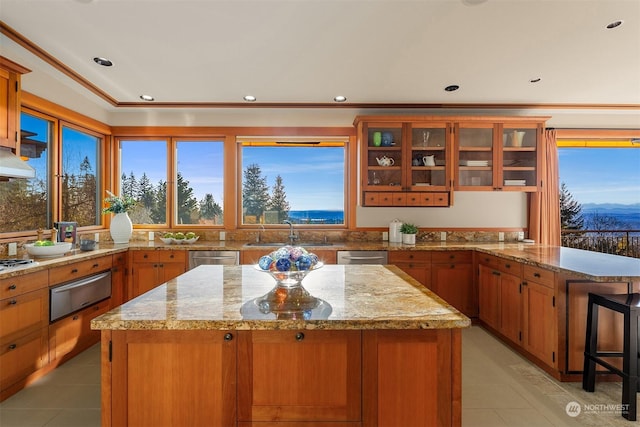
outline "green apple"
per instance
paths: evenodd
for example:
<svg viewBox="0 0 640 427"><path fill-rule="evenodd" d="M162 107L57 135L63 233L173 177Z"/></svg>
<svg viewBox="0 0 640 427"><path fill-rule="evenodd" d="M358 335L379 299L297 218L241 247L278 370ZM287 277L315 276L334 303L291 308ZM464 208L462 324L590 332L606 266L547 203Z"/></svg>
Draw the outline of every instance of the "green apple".
<svg viewBox="0 0 640 427"><path fill-rule="evenodd" d="M175 235L171 232L167 232L163 234L163 238L173 238L174 236Z"/></svg>
<svg viewBox="0 0 640 427"><path fill-rule="evenodd" d="M173 238L180 240L185 239L185 234L181 232L178 232L174 234Z"/></svg>
<svg viewBox="0 0 640 427"><path fill-rule="evenodd" d="M53 246L56 244L52 241L50 240L46 240L44 241L42 246Z"/></svg>
<svg viewBox="0 0 640 427"><path fill-rule="evenodd" d="M196 237L196 234L193 232L189 232L185 234L186 239L192 239Z"/></svg>

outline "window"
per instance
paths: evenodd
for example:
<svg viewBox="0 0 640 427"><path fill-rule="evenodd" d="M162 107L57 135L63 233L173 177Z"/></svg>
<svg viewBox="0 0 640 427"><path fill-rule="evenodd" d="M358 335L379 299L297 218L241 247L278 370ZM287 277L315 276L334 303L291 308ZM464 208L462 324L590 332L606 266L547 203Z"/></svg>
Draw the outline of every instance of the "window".
<svg viewBox="0 0 640 427"><path fill-rule="evenodd" d="M299 224L328 225L344 225L345 200L346 152L345 139L333 141L313 141L309 138L299 142L285 142L246 140L239 138L240 151L242 202L242 224L279 224L286 220Z"/></svg>
<svg viewBox="0 0 640 427"><path fill-rule="evenodd" d="M102 216L99 176L101 161L100 152L102 140L99 136L65 125L62 129L60 180L62 201L61 210L61 220L78 222L78 226L100 225Z"/></svg>
<svg viewBox="0 0 640 427"><path fill-rule="evenodd" d="M223 226L224 142L211 139L177 139L127 140L119 140L121 172L120 193L136 200L138 204L130 216L134 224L178 225ZM169 178L175 172L175 178Z"/></svg>
<svg viewBox="0 0 640 427"><path fill-rule="evenodd" d="M6 181L0 181L0 232L19 232L50 228L53 223L51 211L49 192L50 186L50 163L49 155L52 145L54 124L53 119L36 113L29 114L24 112L21 115L21 155L36 172L35 179L18 179Z"/></svg>
<svg viewBox="0 0 640 427"><path fill-rule="evenodd" d="M119 144L121 172L120 189L110 189L113 193L134 198L138 203L136 207L129 215L134 224L167 224L167 192L168 140L120 140Z"/></svg>

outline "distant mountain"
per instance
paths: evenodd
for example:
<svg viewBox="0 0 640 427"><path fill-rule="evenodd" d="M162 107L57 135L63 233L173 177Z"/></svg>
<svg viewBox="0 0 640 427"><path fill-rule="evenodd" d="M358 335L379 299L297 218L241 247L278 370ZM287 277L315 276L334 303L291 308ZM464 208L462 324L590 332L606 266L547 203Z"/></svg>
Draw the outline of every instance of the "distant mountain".
<svg viewBox="0 0 640 427"><path fill-rule="evenodd" d="M600 204L594 203L587 203L582 205L582 211L586 213L587 212L612 213L621 213L625 214L636 213L640 214L640 203L632 204L627 204L605 203Z"/></svg>

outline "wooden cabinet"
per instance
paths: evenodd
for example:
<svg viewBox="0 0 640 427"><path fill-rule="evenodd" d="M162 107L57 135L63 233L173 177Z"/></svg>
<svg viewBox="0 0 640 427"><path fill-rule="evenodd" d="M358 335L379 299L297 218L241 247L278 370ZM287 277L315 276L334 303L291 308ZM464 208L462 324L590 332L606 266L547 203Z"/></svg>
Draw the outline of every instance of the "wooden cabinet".
<svg viewBox="0 0 640 427"><path fill-rule="evenodd" d="M31 71L5 58L0 56L0 146L10 148L19 155L20 108L20 85L21 75Z"/></svg>
<svg viewBox="0 0 640 427"><path fill-rule="evenodd" d="M238 359L246 363L238 372L238 420L241 426L257 426L261 422L293 422L300 426L307 422L359 422L361 417L361 332L356 330L344 331L311 330L297 331L286 330L282 331L243 331L238 334Z"/></svg>
<svg viewBox="0 0 640 427"><path fill-rule="evenodd" d="M131 280L129 284L130 299L140 295L152 289L165 282L178 276L186 271L187 251L181 250L137 250L131 252Z"/></svg>
<svg viewBox="0 0 640 427"><path fill-rule="evenodd" d="M11 278L0 279L0 392L7 390L10 386L24 379L48 363L47 347L49 312L48 276L46 270Z"/></svg>
<svg viewBox="0 0 640 427"><path fill-rule="evenodd" d="M337 330L181 331L151 330L129 331L102 331L102 426L162 425L166 426L199 425L217 427L237 426L244 427L268 427L289 425L316 427L405 426L461 425L461 332L457 329L437 330Z"/></svg>
<svg viewBox="0 0 640 427"><path fill-rule="evenodd" d="M49 282L51 286L61 283L77 280L84 277L111 269L113 260L111 255L101 257L52 268L49 271Z"/></svg>
<svg viewBox="0 0 640 427"><path fill-rule="evenodd" d="M461 425L460 413L461 399L461 364L460 355L461 335L460 330L448 329L444 330L422 330L418 331L376 330L363 332L363 426L438 426Z"/></svg>
<svg viewBox="0 0 640 427"><path fill-rule="evenodd" d="M461 121L455 124L454 155L455 170L454 189L467 191L474 190L492 191L496 190L519 191L539 191L542 185L539 175L542 164L541 155L542 133L545 118L533 118L529 120L522 118L497 118L491 121Z"/></svg>
<svg viewBox="0 0 640 427"><path fill-rule="evenodd" d="M558 327L555 291L555 273L550 271L526 265L523 268L523 305L524 309L523 324L523 337L522 344L524 349L548 365L555 368L557 364L558 345L557 340Z"/></svg>
<svg viewBox="0 0 640 427"><path fill-rule="evenodd" d="M470 317L476 317L478 313L477 293L475 284L473 270L472 251L444 251L432 253L431 278L431 290L464 314Z"/></svg>
<svg viewBox="0 0 640 427"><path fill-rule="evenodd" d="M450 161L450 134L447 122L442 120L414 121L407 118L379 117L357 117L354 123L357 127L361 154L361 187L363 191L363 206L449 206L450 202L449 191L451 182Z"/></svg>
<svg viewBox="0 0 640 427"><path fill-rule="evenodd" d="M388 262L398 267L428 288L431 289L431 251L388 251Z"/></svg>
<svg viewBox="0 0 640 427"><path fill-rule="evenodd" d="M479 264L479 278L478 282L479 296L478 318L493 329L498 330L500 326L500 291L499 272L494 269L483 264Z"/></svg>
<svg viewBox="0 0 640 427"><path fill-rule="evenodd" d="M91 329L90 323L93 318L105 313L112 308L111 299L106 299L90 306L80 311L56 321L49 326L49 357L50 363L59 364L85 350L99 341L100 337L100 332Z"/></svg>
<svg viewBox="0 0 640 427"><path fill-rule="evenodd" d="M223 427L236 425L236 358L237 332L213 331L189 331L112 331L112 357L110 362L108 352L103 344L103 378L111 385L106 396L103 380L103 405L102 426L202 426ZM287 383L286 377L282 376L283 366L267 366L273 374L273 381L283 385Z"/></svg>
<svg viewBox="0 0 640 427"><path fill-rule="evenodd" d="M111 296L112 306L115 307L121 305L128 299L127 276L127 254L124 252L123 252L112 255L112 291Z"/></svg>

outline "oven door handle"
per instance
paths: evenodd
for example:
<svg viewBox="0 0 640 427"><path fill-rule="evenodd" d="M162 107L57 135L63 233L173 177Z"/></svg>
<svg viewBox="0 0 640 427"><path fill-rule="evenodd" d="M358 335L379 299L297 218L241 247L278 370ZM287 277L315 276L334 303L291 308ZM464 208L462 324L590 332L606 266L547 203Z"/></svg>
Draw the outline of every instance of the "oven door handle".
<svg viewBox="0 0 640 427"><path fill-rule="evenodd" d="M384 256L344 256L343 259L350 260L376 260L380 259L380 260L384 259Z"/></svg>
<svg viewBox="0 0 640 427"><path fill-rule="evenodd" d="M53 288L51 290L52 293L58 293L85 286L102 279L108 276L111 273L108 271L101 274L96 275L83 279L64 285Z"/></svg>
<svg viewBox="0 0 640 427"><path fill-rule="evenodd" d="M231 259L235 260L236 258L235 254L232 256L194 256L190 259L195 260L222 260Z"/></svg>

